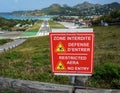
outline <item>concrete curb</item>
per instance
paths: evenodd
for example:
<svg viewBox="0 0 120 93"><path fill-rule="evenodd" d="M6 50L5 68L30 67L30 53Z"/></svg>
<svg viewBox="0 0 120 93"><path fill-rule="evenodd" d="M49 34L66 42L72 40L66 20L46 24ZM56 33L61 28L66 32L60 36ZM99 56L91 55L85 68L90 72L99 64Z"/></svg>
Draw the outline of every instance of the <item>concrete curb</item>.
<svg viewBox="0 0 120 93"><path fill-rule="evenodd" d="M33 81L20 80L7 78L0 78L0 87L1 91L3 89L14 89L20 91L22 93L73 93L73 86L65 85L54 84L46 83L41 82Z"/></svg>
<svg viewBox="0 0 120 93"><path fill-rule="evenodd" d="M76 88L75 93L120 93L120 90L118 89L119 90L115 89L77 89Z"/></svg>
<svg viewBox="0 0 120 93"><path fill-rule="evenodd" d="M0 78L0 90L7 89L11 89L20 91L20 93L120 93L120 89L105 89L89 88L81 88L83 87L74 88L74 86L67 85L53 84L41 82L33 81L20 80L16 79L4 78Z"/></svg>

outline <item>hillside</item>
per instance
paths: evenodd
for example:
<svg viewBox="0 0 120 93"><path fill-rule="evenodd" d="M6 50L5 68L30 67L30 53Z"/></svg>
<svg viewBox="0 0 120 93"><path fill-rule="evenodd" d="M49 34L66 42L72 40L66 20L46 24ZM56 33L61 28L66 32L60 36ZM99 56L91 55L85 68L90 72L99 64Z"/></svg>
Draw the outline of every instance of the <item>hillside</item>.
<svg viewBox="0 0 120 93"><path fill-rule="evenodd" d="M14 31L24 31L29 27L27 26L25 25L32 25L37 21L30 20L32 21L26 20L17 20L7 19L0 17L0 30L3 31L1 30ZM19 25L19 27L15 26L18 25Z"/></svg>
<svg viewBox="0 0 120 93"><path fill-rule="evenodd" d="M62 7L58 4L54 4L50 6L50 7L42 9L41 12L48 15L54 15L59 14L63 11L64 11L63 7Z"/></svg>
<svg viewBox="0 0 120 93"><path fill-rule="evenodd" d="M11 20L3 19L5 18L0 18L0 27L1 31L3 29L5 30L12 29L10 28L14 26L18 23L16 21L12 21L11 23Z"/></svg>
<svg viewBox="0 0 120 93"><path fill-rule="evenodd" d="M93 25L100 25L98 24L104 25L104 23L108 23L110 25L120 25L120 9L119 9L115 11L114 11L109 14L107 14L98 18L97 20L93 20Z"/></svg>
<svg viewBox="0 0 120 93"><path fill-rule="evenodd" d="M114 2L110 4L103 4L105 5L97 4L93 4L88 2L84 2L84 3L76 5L76 6L73 7L77 9L82 12L79 13L82 15L100 15L109 14L109 13L118 9L120 9L120 4L116 2Z"/></svg>
<svg viewBox="0 0 120 93"><path fill-rule="evenodd" d="M116 2L115 2L108 4L100 5L102 4L93 4L88 2L84 2L80 4L78 4L72 7L67 5L64 5L54 4L46 8L40 10L38 9L39 10L29 11L16 11L11 14L16 15L27 15L25 16L32 15L38 16L43 15L72 15L76 16L74 15L81 16L85 16L98 15L102 15L107 14L118 9L120 9L120 4Z"/></svg>
<svg viewBox="0 0 120 93"><path fill-rule="evenodd" d="M51 71L50 60L49 38L50 37L47 36L43 37L29 38L24 44L4 53L0 53L0 77L7 77L20 79L37 81L54 83L63 84L69 84L69 77L65 76L54 76ZM93 76L90 78L89 79L88 84L89 86L105 88L116 88L120 89L120 61L119 63L120 57L120 53L119 55L120 47L120 35L119 30L120 32L120 26L114 26L102 27L96 26L98 27L94 27L95 37L95 54L94 52L95 59L94 57L95 65L95 70Z"/></svg>

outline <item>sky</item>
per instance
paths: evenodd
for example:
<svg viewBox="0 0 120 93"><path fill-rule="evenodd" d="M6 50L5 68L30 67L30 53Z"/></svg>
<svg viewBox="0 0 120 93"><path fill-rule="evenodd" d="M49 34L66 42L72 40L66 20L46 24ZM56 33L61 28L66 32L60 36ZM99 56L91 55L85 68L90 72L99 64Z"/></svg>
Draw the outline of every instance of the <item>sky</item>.
<svg viewBox="0 0 120 93"><path fill-rule="evenodd" d="M120 3L120 0L0 0L0 12L10 12L24 10L33 10L37 9L39 10L50 6L51 5L56 3L61 5L66 4L70 6L73 6L77 4L82 3L86 1L91 2L89 3L99 4L97 3L102 4L107 4L112 2L116 2Z"/></svg>

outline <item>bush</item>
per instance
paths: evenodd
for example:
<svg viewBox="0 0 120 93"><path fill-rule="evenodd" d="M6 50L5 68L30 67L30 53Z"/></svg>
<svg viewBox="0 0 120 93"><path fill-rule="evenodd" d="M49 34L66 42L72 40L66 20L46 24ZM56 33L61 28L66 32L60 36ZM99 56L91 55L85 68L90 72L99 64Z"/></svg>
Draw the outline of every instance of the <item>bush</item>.
<svg viewBox="0 0 120 93"><path fill-rule="evenodd" d="M120 89L120 80L115 79L114 81L113 79L112 86L113 87L114 87L118 89Z"/></svg>
<svg viewBox="0 0 120 93"><path fill-rule="evenodd" d="M93 86L107 88L120 88L120 65L116 64L109 63L105 63L103 64L99 65L101 66L95 67L95 72L91 80L91 82L90 82L91 84ZM91 83L92 82L93 82L95 83Z"/></svg>
<svg viewBox="0 0 120 93"><path fill-rule="evenodd" d="M0 45L4 45L3 44L13 41L10 39L3 39L1 40L0 41Z"/></svg>

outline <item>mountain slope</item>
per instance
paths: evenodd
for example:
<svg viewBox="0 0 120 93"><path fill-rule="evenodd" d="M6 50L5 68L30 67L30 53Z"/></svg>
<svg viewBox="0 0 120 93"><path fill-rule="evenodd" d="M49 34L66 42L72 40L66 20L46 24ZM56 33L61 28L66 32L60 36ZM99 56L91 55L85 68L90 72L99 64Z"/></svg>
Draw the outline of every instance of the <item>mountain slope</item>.
<svg viewBox="0 0 120 93"><path fill-rule="evenodd" d="M109 13L118 9L120 9L120 4L116 2L114 2L110 4L100 5L102 4L92 4L88 2L84 2L81 4L79 4L73 7L77 9L80 11L81 11L81 15L100 15L109 14Z"/></svg>
<svg viewBox="0 0 120 93"><path fill-rule="evenodd" d="M64 11L63 7L62 7L58 4L54 4L50 6L50 7L42 9L41 12L47 15L51 15L60 14L62 14L60 13Z"/></svg>
<svg viewBox="0 0 120 93"><path fill-rule="evenodd" d="M95 6L95 5L88 2L83 2L82 4L78 4L75 6L73 7L80 10L82 10L90 8L94 8Z"/></svg>
<svg viewBox="0 0 120 93"><path fill-rule="evenodd" d="M22 15L20 14L25 15L39 15L37 16L42 15L72 15L76 16L74 15L83 16L87 16L96 15L100 15L109 14L109 13L118 9L120 9L120 4L116 2L114 2L110 4L100 5L102 4L93 4L88 2L84 2L80 4L78 4L72 7L65 5L62 6L58 4L54 4L48 7L41 10L30 11L18 12L13 12L13 14L17 14Z"/></svg>

